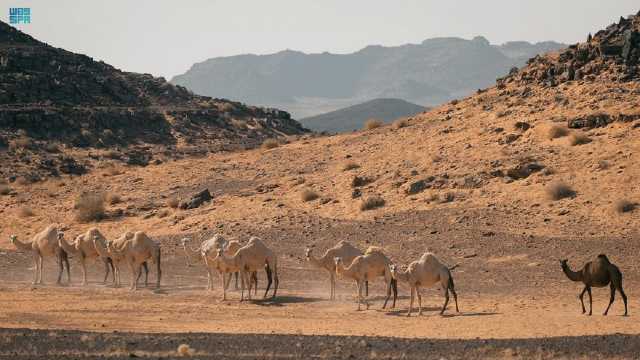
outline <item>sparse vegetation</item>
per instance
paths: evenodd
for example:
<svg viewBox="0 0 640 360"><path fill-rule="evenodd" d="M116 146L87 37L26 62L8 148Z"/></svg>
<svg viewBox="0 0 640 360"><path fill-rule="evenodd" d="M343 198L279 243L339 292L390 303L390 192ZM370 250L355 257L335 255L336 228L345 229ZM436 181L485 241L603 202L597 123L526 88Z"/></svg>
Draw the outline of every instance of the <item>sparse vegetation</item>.
<svg viewBox="0 0 640 360"><path fill-rule="evenodd" d="M45 151L49 152L50 153L56 153L60 152L59 145L58 143L54 142L50 143L47 143L45 146Z"/></svg>
<svg viewBox="0 0 640 360"><path fill-rule="evenodd" d="M574 190L570 186L565 183L561 182L557 182L548 186L546 190L549 197L553 200L557 200L574 197L576 194Z"/></svg>
<svg viewBox="0 0 640 360"><path fill-rule="evenodd" d="M173 196L175 197L170 197L167 201L167 206L174 209L178 208L180 201L177 197Z"/></svg>
<svg viewBox="0 0 640 360"><path fill-rule="evenodd" d="M562 126L554 125L549 130L549 134L548 132L549 139L554 139L562 137L567 136L569 132L567 128Z"/></svg>
<svg viewBox="0 0 640 360"><path fill-rule="evenodd" d="M262 143L261 147L264 149L271 149L275 148L279 146L279 143L277 139L269 138L271 139L267 139Z"/></svg>
<svg viewBox="0 0 640 360"><path fill-rule="evenodd" d="M403 118L396 120L394 123L394 127L395 129L399 129L407 127L411 124L409 122L407 118Z"/></svg>
<svg viewBox="0 0 640 360"><path fill-rule="evenodd" d="M609 168L610 166L609 162L606 160L600 160L598 163L598 169L601 170L605 170Z"/></svg>
<svg viewBox="0 0 640 360"><path fill-rule="evenodd" d="M589 137L585 134L577 133L575 133L570 136L570 144L573 146L582 145L590 143L592 141L590 137Z"/></svg>
<svg viewBox="0 0 640 360"><path fill-rule="evenodd" d="M157 214L158 219L159 218L163 218L167 217L170 213L169 210L165 209L162 210L160 210Z"/></svg>
<svg viewBox="0 0 640 360"><path fill-rule="evenodd" d="M372 178L364 176L355 176L352 180L352 187L359 187L364 186L374 181Z"/></svg>
<svg viewBox="0 0 640 360"><path fill-rule="evenodd" d="M32 209L28 207L24 206L18 209L18 216L23 218L27 217L31 217L34 216L34 213Z"/></svg>
<svg viewBox="0 0 640 360"><path fill-rule="evenodd" d="M76 211L76 217L78 221L83 222L99 221L105 217L105 196L102 192L92 193L86 192L79 195L76 200L74 207Z"/></svg>
<svg viewBox="0 0 640 360"><path fill-rule="evenodd" d="M0 184L0 195L8 195L10 194L12 190L11 189L8 185L4 184Z"/></svg>
<svg viewBox="0 0 640 360"><path fill-rule="evenodd" d="M365 198L360 205L360 210L363 211L371 210L377 208L383 207L385 204L385 200L381 197L376 195Z"/></svg>
<svg viewBox="0 0 640 360"><path fill-rule="evenodd" d="M111 205L113 205L118 204L122 202L122 198L117 194L113 193L109 193L106 197L107 202Z"/></svg>
<svg viewBox="0 0 640 360"><path fill-rule="evenodd" d="M379 120L375 119L370 119L366 121L364 127L365 130L370 130L378 128L382 126L383 126L383 122Z"/></svg>
<svg viewBox="0 0 640 360"><path fill-rule="evenodd" d="M356 163L352 161L349 161L344 164L342 168L343 171L348 171L360 168L360 166Z"/></svg>
<svg viewBox="0 0 640 360"><path fill-rule="evenodd" d="M311 189L304 189L301 193L301 199L305 202L307 202L312 201L319 198L319 196L316 192Z"/></svg>
<svg viewBox="0 0 640 360"><path fill-rule="evenodd" d="M622 200L618 200L615 204L615 210L619 213L625 213L633 211L636 208L637 204L628 200L624 199L620 199Z"/></svg>
<svg viewBox="0 0 640 360"><path fill-rule="evenodd" d="M18 138L10 141L9 144L9 149L13 151L20 150L29 149L32 145L32 140L26 136L22 136Z"/></svg>

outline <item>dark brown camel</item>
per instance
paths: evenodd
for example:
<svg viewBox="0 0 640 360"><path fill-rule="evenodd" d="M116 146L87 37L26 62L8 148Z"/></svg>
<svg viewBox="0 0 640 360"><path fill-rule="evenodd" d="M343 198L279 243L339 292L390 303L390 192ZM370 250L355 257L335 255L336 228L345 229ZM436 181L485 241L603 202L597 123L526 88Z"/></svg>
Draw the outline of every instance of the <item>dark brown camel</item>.
<svg viewBox="0 0 640 360"><path fill-rule="evenodd" d="M606 316L615 299L615 290L619 291L623 299L625 307L625 311L624 316L627 316L627 297L623 291L622 282L622 274L616 265L611 263L604 254L599 254L595 261L587 262L581 270L576 272L572 271L569 267L566 260L560 260L562 269L566 276L572 281L585 283L585 287L579 296L581 302L583 315L586 311L583 299L584 293L587 292L589 296L589 315L592 315L592 298L591 287L604 287L609 285L611 293L609 305L603 314Z"/></svg>

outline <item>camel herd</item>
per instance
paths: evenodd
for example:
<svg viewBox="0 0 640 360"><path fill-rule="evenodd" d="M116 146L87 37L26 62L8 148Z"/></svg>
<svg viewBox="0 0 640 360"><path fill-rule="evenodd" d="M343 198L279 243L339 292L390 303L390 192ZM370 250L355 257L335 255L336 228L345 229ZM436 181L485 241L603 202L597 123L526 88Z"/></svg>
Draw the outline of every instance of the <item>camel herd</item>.
<svg viewBox="0 0 640 360"><path fill-rule="evenodd" d="M64 234L54 225L50 225L28 243L20 242L14 234L9 239L16 248L32 253L35 265L33 284L42 284L43 258L56 257L59 268L57 284L61 283L65 268L69 284L71 280L68 254L78 255L83 277L82 284L87 285L86 261L98 261L104 263L105 275L102 283L106 284L110 271L113 275L113 283L116 287L121 285L120 272L122 266L128 266L131 274L130 290L136 290L143 268L145 272L145 287L148 283L148 260L156 264L156 287L160 288L161 276L161 245L142 232L126 232L116 240L107 240L98 229L92 228L77 237L70 243L64 239ZM449 292L453 296L457 313L459 311L457 297L451 272L455 267L447 267L433 253L426 253L402 270L387 257L381 248L371 247L363 252L346 241L341 241L318 258L313 256L311 248L307 248L305 253L308 264L329 272L330 288L330 299L335 299L336 277L352 280L356 283L358 311L363 303L368 310L368 282L383 277L386 287L386 297L383 305L385 309L393 291L393 307L395 307L397 296L397 280L401 281L410 287L411 295L407 317L413 312L414 297L418 298L418 315L422 314L420 287L429 287L439 283L445 299L440 314L444 314L449 302ZM182 239L182 246L189 266L189 252L201 258L207 270L209 291L213 289L214 272L219 272L223 294L222 299L226 300L227 290L234 274L237 288L239 277L241 285L241 301L245 300L245 289L248 289L246 299L251 299L251 290L257 293L258 271L264 269L267 279L264 299L273 285L272 299L276 297L279 284L277 256L261 239L252 236L246 244L229 240L218 234L194 248L188 246L189 239ZM627 298L622 287L622 273L606 256L601 254L594 261L588 262L579 272L572 271L565 260L560 261L562 270L570 280L584 283L585 287L579 297L582 305L582 313L586 312L583 299L584 293L588 293L590 306L589 315L592 314L591 288L610 286L611 291L610 302L603 315L607 314L615 299L615 291L620 292L627 314Z"/></svg>

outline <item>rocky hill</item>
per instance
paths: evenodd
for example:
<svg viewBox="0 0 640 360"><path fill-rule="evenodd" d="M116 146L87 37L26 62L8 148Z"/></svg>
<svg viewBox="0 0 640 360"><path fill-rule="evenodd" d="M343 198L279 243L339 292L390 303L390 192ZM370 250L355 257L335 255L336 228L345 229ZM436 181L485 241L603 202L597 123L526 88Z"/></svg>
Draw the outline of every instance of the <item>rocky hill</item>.
<svg viewBox="0 0 640 360"><path fill-rule="evenodd" d="M152 75L124 72L87 56L73 53L42 43L0 21L0 157L4 164L13 164L0 170L2 176L12 176L11 172L33 172L32 177L63 172L82 172L83 165L68 165L71 160L58 153L64 147L67 153L75 149L121 149L121 152L112 152L112 156L132 163L147 164L155 153L180 154L182 148L189 152L189 144L198 142L200 151L254 147L267 138L305 133L304 129L285 112L280 110L249 106L236 102L195 95L183 87L174 85Z"/></svg>
<svg viewBox="0 0 640 360"><path fill-rule="evenodd" d="M412 116L425 110L425 107L399 99L375 99L370 101L331 112L310 117L298 120L307 128L317 131L325 131L331 133L335 133L351 131L361 129L367 120L373 118L388 123L402 117Z"/></svg>
<svg viewBox="0 0 640 360"><path fill-rule="evenodd" d="M410 44L394 47L370 46L351 54L308 54L289 50L269 55L243 55L210 59L193 65L186 73L173 78L171 82L188 88L199 94L214 96L226 95L241 101L285 108L293 113L295 118L301 118L335 110L376 98L400 98L418 104L435 105L459 96L466 96L479 88L488 86L515 66L521 66L532 56L565 47L553 41L533 44L525 42L512 42L501 45L491 45L484 37L477 37L472 40L456 38L436 38L426 40L420 44Z"/></svg>

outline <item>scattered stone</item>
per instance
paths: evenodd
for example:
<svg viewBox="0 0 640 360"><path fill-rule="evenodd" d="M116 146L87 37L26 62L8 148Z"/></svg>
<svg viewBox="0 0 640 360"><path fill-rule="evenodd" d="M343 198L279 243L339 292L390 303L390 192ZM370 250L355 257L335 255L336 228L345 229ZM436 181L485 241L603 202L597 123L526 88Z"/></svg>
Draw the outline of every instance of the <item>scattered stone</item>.
<svg viewBox="0 0 640 360"><path fill-rule="evenodd" d="M182 202L179 206L179 208L184 210L187 209L192 209L200 207L204 203L209 201L213 199L213 198L208 189L205 189L200 192L192 196L190 200Z"/></svg>

